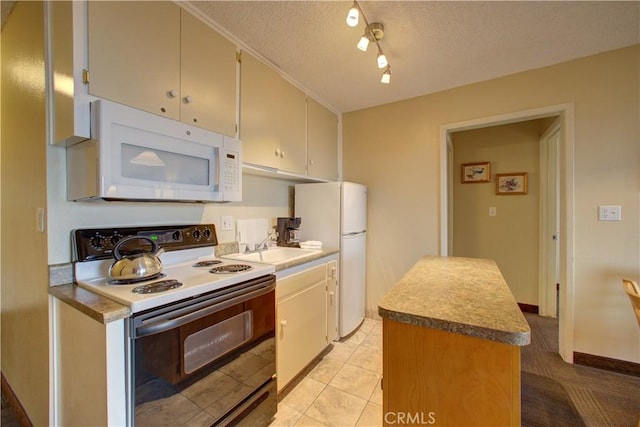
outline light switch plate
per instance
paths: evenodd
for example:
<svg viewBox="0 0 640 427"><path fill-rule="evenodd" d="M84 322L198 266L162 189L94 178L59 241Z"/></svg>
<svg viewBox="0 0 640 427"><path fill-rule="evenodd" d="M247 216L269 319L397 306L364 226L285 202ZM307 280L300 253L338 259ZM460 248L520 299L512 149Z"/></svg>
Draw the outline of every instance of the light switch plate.
<svg viewBox="0 0 640 427"><path fill-rule="evenodd" d="M233 230L233 216L221 216L221 230L224 231L228 231Z"/></svg>
<svg viewBox="0 0 640 427"><path fill-rule="evenodd" d="M489 216L492 217L496 216L497 214L497 212L496 207L489 207Z"/></svg>
<svg viewBox="0 0 640 427"><path fill-rule="evenodd" d="M621 221L621 205L602 205L598 207L598 219L601 221Z"/></svg>

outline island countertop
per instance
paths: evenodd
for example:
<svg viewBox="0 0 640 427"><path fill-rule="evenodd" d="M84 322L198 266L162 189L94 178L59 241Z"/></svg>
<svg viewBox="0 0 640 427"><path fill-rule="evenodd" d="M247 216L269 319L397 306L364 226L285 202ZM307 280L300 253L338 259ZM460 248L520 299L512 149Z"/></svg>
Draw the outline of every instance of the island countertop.
<svg viewBox="0 0 640 427"><path fill-rule="evenodd" d="M530 329L498 267L493 260L471 258L426 256L419 260L382 299L378 306L379 315L384 318L404 323L482 338L510 345L523 346L530 343Z"/></svg>

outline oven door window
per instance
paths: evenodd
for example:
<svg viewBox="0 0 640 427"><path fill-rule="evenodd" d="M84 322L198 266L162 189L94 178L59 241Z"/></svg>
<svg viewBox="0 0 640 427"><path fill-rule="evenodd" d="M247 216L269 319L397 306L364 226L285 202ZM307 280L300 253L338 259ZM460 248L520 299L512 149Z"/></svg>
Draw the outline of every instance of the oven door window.
<svg viewBox="0 0 640 427"><path fill-rule="evenodd" d="M253 311L247 311L220 322L187 336L184 341L184 348L183 357L185 374L190 374L202 367L237 348L251 340L253 334L252 319Z"/></svg>

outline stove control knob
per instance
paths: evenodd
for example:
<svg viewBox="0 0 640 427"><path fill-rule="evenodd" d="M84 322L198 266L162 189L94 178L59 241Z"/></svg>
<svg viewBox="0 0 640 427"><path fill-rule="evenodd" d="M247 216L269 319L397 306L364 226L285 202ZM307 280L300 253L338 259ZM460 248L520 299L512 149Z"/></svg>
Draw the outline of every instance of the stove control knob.
<svg viewBox="0 0 640 427"><path fill-rule="evenodd" d="M203 232L203 235L206 240L209 240L211 237L212 233L210 229L209 228L205 228Z"/></svg>
<svg viewBox="0 0 640 427"><path fill-rule="evenodd" d="M115 246L123 237L123 236L117 233L115 233L110 237L109 242L110 246Z"/></svg>
<svg viewBox="0 0 640 427"><path fill-rule="evenodd" d="M201 236L201 234L200 230L196 229L192 232L192 235L195 240L199 240Z"/></svg>
<svg viewBox="0 0 640 427"><path fill-rule="evenodd" d="M104 240L102 236L98 234L96 234L90 239L90 243L92 247L99 250L103 249L104 244Z"/></svg>
<svg viewBox="0 0 640 427"><path fill-rule="evenodd" d="M178 230L173 233L172 234L172 239L175 241L181 241L182 239L182 232Z"/></svg>

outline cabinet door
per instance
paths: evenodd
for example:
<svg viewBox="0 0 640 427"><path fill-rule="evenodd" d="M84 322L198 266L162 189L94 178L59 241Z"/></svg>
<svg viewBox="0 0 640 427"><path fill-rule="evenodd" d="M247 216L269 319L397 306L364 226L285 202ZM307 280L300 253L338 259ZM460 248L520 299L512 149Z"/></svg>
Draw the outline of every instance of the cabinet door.
<svg viewBox="0 0 640 427"><path fill-rule="evenodd" d="M277 295L284 293L284 297L277 296L276 331L276 364L278 379L278 391L282 390L287 384L327 346L326 333L327 320L326 315L326 294L325 265L277 281ZM282 292L278 292L278 288L282 288Z"/></svg>
<svg viewBox="0 0 640 427"><path fill-rule="evenodd" d="M233 137L236 133L236 48L234 44L216 32L194 16L183 10L181 14L181 121Z"/></svg>
<svg viewBox="0 0 640 427"><path fill-rule="evenodd" d="M290 172L300 174L305 174L306 156L306 94L295 86L281 78L280 100L281 98L280 127L280 148L281 154L280 165L280 169Z"/></svg>
<svg viewBox="0 0 640 427"><path fill-rule="evenodd" d="M244 162L270 167L279 168L280 162L279 123L280 111L279 107L281 78L277 72L243 50L241 58L240 111L240 138L243 143L243 158Z"/></svg>
<svg viewBox="0 0 640 427"><path fill-rule="evenodd" d="M327 264L327 341L334 341L338 336L337 326L338 310L337 290L338 284L338 280L337 261L332 261Z"/></svg>
<svg viewBox="0 0 640 427"><path fill-rule="evenodd" d="M308 128L307 133L308 157L308 175L331 180L337 180L338 176L337 169L337 154L338 120L336 115L313 99L308 98L307 111Z"/></svg>
<svg viewBox="0 0 640 427"><path fill-rule="evenodd" d="M172 2L139 1L131 2L112 2L90 1L88 5L89 67L90 75L89 92L93 95L175 119L179 119L180 62L180 8Z"/></svg>

